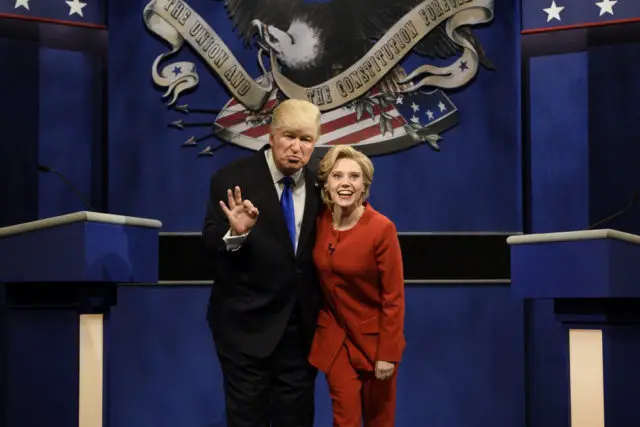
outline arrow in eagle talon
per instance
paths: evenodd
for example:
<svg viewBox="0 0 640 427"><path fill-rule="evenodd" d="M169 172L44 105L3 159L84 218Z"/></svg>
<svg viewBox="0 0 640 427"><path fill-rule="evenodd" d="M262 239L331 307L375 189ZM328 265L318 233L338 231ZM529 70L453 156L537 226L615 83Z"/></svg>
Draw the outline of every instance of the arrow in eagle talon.
<svg viewBox="0 0 640 427"><path fill-rule="evenodd" d="M199 152L197 156L198 158L206 156L213 156L214 152L215 152L229 145L230 144L227 140L227 142L222 143L215 147L213 147L209 145L204 149L200 152Z"/></svg>
<svg viewBox="0 0 640 427"><path fill-rule="evenodd" d="M182 130L184 127L184 125L183 120L179 119L181 120L177 120L171 123L170 122L170 126L173 126L177 128Z"/></svg>
<svg viewBox="0 0 640 427"><path fill-rule="evenodd" d="M186 127L213 127L215 123L209 122L189 122L185 123L182 119L170 123L170 126L173 126L179 129L182 129Z"/></svg>
<svg viewBox="0 0 640 427"><path fill-rule="evenodd" d="M189 114L190 110L189 112L188 105L186 104L182 105L173 107L174 109L184 113L187 114Z"/></svg>
<svg viewBox="0 0 640 427"><path fill-rule="evenodd" d="M183 104L185 105L181 105L173 107L172 108L178 111L182 112L186 114L195 113L220 114L221 110L217 109L196 108L192 108L190 109L187 104Z"/></svg>
<svg viewBox="0 0 640 427"><path fill-rule="evenodd" d="M195 137L193 136L191 137L181 144L183 147L190 146L197 146L197 142Z"/></svg>
<svg viewBox="0 0 640 427"><path fill-rule="evenodd" d="M200 152L197 157L209 156L213 156L213 152L214 150L210 147L212 146L208 146Z"/></svg>

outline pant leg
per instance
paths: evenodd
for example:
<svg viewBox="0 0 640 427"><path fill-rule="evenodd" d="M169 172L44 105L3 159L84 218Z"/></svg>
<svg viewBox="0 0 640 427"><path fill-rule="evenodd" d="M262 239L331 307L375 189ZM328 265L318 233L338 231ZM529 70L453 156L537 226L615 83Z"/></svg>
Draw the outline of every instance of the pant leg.
<svg viewBox="0 0 640 427"><path fill-rule="evenodd" d="M314 420L315 394L315 380L317 376L317 369L308 362L308 352L306 342L303 338L301 326L298 322L300 317L293 317L289 323L283 337L273 353L272 362L273 375L272 380L273 395L272 406L273 414L272 427L313 427Z"/></svg>
<svg viewBox="0 0 640 427"><path fill-rule="evenodd" d="M352 367L347 348L343 345L336 357L326 378L332 403L333 415L333 427L361 427L362 419L362 400L361 396L362 388L362 382L356 370Z"/></svg>
<svg viewBox="0 0 640 427"><path fill-rule="evenodd" d="M260 359L241 354L226 348L217 348L218 356L223 375L224 382L225 404L227 427L270 427L270 391L271 369L268 359Z"/></svg>
<svg viewBox="0 0 640 427"><path fill-rule="evenodd" d="M365 378L363 385L363 409L364 427L394 427L395 421L396 399L397 375L397 365L391 378L384 380L379 380L375 378L375 374L372 373Z"/></svg>

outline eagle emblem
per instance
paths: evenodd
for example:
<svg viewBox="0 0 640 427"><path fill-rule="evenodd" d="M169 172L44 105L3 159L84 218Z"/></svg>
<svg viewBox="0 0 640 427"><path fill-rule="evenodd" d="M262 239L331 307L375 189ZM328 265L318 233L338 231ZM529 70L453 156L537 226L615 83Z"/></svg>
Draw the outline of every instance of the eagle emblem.
<svg viewBox="0 0 640 427"><path fill-rule="evenodd" d="M196 123L180 119L171 123L176 129L197 126L210 127L210 133L200 137L192 136L182 143L183 147L198 147L199 156L211 156L216 150L229 143L250 149L258 149L268 142L271 111L285 98L304 98L321 108L321 137L316 149L320 154L333 145L350 144L370 155L384 154L401 150L423 143L438 151L442 133L458 123L458 109L444 91L468 85L481 68L494 69L473 32L474 25L490 22L493 18L493 0L226 0L213 3L224 8L233 25L235 37L240 37L246 49L255 49L261 74L255 78L250 76L221 38L185 0L151 0L144 9L143 16L146 27L172 47L171 51L159 55L153 63L151 72L154 83L164 89L169 106L187 115L206 114L213 116L211 121ZM197 87L199 80L198 68L190 61L174 61L161 67L160 63L179 52L187 43L232 95L222 108L194 108L177 102L181 93ZM423 64L408 72L402 62L413 52ZM203 146L203 141L216 136L223 144Z"/></svg>

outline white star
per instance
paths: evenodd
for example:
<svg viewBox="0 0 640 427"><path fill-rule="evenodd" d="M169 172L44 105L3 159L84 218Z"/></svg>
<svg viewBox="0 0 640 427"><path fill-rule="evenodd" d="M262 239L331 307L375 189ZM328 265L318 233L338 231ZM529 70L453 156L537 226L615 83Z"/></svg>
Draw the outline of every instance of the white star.
<svg viewBox="0 0 640 427"><path fill-rule="evenodd" d="M602 0L604 1L597 2L594 4L600 8L600 11L599 16L603 16L606 12L614 16L613 7L617 2L617 0Z"/></svg>
<svg viewBox="0 0 640 427"><path fill-rule="evenodd" d="M432 111L431 110L427 110L425 114L427 115L429 120L432 120L434 117L434 115Z"/></svg>
<svg viewBox="0 0 640 427"><path fill-rule="evenodd" d="M398 96L396 102L396 104L402 104L403 102L403 96Z"/></svg>
<svg viewBox="0 0 640 427"><path fill-rule="evenodd" d="M73 0L71 1L66 1L66 3L69 7L70 8L69 12L69 16L74 15L72 14L77 14L83 18L83 14L82 9L88 4L78 1L80 0Z"/></svg>
<svg viewBox="0 0 640 427"><path fill-rule="evenodd" d="M563 6L559 7L556 5L555 0L553 0L551 6L548 8L542 10L546 13L547 13L548 17L547 18L547 22L551 21L552 19L556 19L559 21L561 20L560 16L560 12L565 8Z"/></svg>
<svg viewBox="0 0 640 427"><path fill-rule="evenodd" d="M417 124L420 124L420 122L419 118L414 115L414 116L411 117L410 121Z"/></svg>
<svg viewBox="0 0 640 427"><path fill-rule="evenodd" d="M414 102L412 102L411 107L413 110L415 112L419 110L419 106Z"/></svg>
<svg viewBox="0 0 640 427"><path fill-rule="evenodd" d="M443 101L439 102L438 106L441 112L444 112L446 109L446 105L441 102Z"/></svg>
<svg viewBox="0 0 640 427"><path fill-rule="evenodd" d="M16 0L15 2L14 9L16 9L19 7L23 7L28 10L30 10L29 4L29 0Z"/></svg>

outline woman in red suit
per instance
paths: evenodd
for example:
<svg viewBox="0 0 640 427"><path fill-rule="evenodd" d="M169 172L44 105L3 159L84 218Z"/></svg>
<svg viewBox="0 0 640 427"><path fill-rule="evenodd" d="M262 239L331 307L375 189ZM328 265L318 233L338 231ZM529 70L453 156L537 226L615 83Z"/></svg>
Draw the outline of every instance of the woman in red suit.
<svg viewBox="0 0 640 427"><path fill-rule="evenodd" d="M395 226L389 219L375 210L367 201L374 170L372 163L365 155L348 146L335 146L322 159L318 172L325 209L320 213L317 223L317 240L313 254L325 298L325 306L319 313L316 331L309 359L310 363L325 373L332 401L334 427L394 427L397 367L405 346L403 330L404 318L404 285L402 256Z"/></svg>

